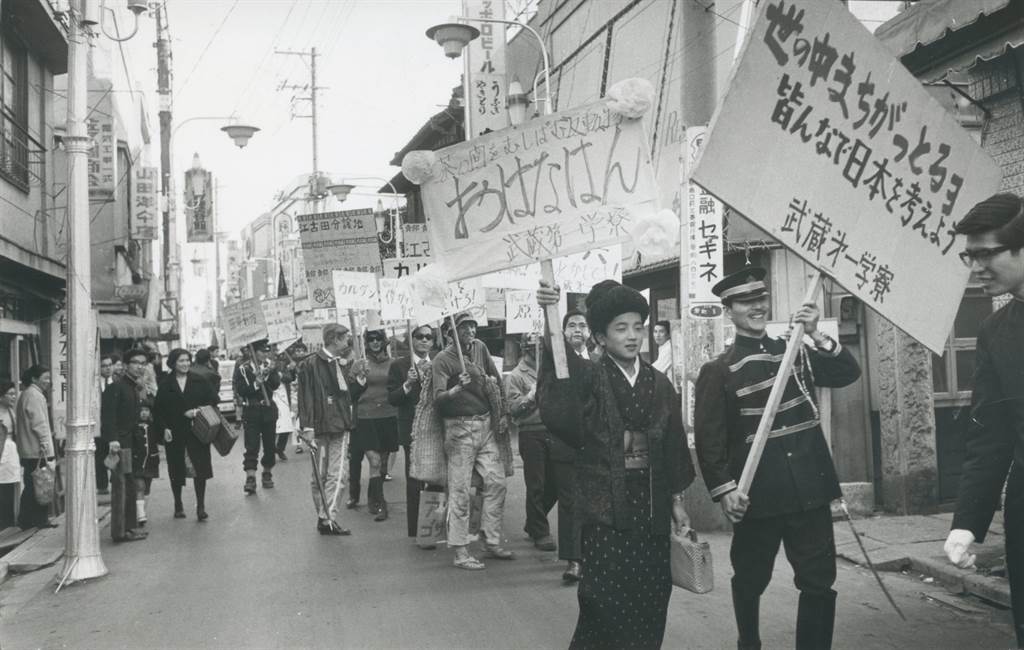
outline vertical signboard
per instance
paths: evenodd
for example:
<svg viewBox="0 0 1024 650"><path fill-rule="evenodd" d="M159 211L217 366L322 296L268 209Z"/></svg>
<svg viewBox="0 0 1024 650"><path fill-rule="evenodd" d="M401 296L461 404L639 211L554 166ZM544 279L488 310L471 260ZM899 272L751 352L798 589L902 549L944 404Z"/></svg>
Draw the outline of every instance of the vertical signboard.
<svg viewBox="0 0 1024 650"><path fill-rule="evenodd" d="M198 168L193 168L185 173L184 197L187 232L187 239L189 243L214 241L214 230L213 181L211 172Z"/></svg>
<svg viewBox="0 0 1024 650"><path fill-rule="evenodd" d="M470 42L466 48L467 109L466 113L468 123L466 131L470 139L489 131L498 131L509 126L507 107L507 85L505 56L506 36L506 26L502 24L471 22L480 32L480 37ZM465 15L471 19L486 19L505 20L504 0L464 0Z"/></svg>
<svg viewBox="0 0 1024 650"><path fill-rule="evenodd" d="M88 155L88 178L89 196L107 198L114 194L117 186L117 151L114 127L113 106L108 93L91 108L86 121L87 134L92 140Z"/></svg>
<svg viewBox="0 0 1024 650"><path fill-rule="evenodd" d="M691 317L700 318L713 318L721 315L720 301L712 292L712 288L723 276L723 205L708 192L695 183L687 182L687 234L686 245L688 249L688 293ZM707 131L706 126L686 127L685 140L686 169L691 170L697 159Z"/></svg>
<svg viewBox="0 0 1024 650"><path fill-rule="evenodd" d="M130 238L136 240L157 240L158 224L158 193L159 177L157 168L148 166L137 166L131 176L131 203L130 226Z"/></svg>

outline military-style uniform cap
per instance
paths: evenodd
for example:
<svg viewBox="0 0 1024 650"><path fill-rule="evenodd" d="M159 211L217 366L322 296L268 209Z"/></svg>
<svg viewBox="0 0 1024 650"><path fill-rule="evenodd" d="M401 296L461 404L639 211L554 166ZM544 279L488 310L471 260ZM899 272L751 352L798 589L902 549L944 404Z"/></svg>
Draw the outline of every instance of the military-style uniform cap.
<svg viewBox="0 0 1024 650"><path fill-rule="evenodd" d="M712 292L723 301L748 300L759 298L769 294L767 287L764 282L767 272L763 267L747 266L742 269L725 277L712 287Z"/></svg>

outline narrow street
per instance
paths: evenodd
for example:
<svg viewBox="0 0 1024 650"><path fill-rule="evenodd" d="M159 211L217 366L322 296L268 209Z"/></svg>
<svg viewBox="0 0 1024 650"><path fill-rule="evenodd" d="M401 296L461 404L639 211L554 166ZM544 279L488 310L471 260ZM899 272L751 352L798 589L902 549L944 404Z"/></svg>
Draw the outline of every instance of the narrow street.
<svg viewBox="0 0 1024 650"><path fill-rule="evenodd" d="M564 648L569 644L576 618L575 590L561 585L562 564L553 553L536 552L522 534L524 491L520 464L510 484L505 521L508 546L520 556L513 562L488 561L485 572L460 571L450 566L451 554L443 548L421 551L406 536L401 458L386 491L392 503L390 521L375 524L365 510L343 511L340 520L354 531L350 538L317 535L308 491L309 456L293 454L275 470L277 488L243 497L240 448L229 459L215 457L215 475L208 492L209 523L196 523L193 499L186 497L187 520L174 520L166 478L153 483L148 541L113 545L106 527L100 532L109 576L54 593L56 567L9 579L0 589L0 643L5 650L33 648L244 648L315 647L352 648ZM868 571L840 560L837 590L840 596L835 635L835 648L1007 648L1012 642L1008 614L979 602L948 595L941 587L909 576L884 573L884 579L909 620L904 624L889 607ZM728 534L711 536L716 566L716 590L705 596L674 590L664 648L735 648L729 587ZM792 648L797 597L788 565L780 555L773 582L762 602L762 637L766 648Z"/></svg>

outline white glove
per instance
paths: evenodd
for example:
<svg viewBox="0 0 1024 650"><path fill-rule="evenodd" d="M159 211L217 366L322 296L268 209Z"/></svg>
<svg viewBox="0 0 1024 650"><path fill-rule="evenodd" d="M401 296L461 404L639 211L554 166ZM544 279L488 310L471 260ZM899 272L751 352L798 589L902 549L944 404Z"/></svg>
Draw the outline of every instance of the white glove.
<svg viewBox="0 0 1024 650"><path fill-rule="evenodd" d="M944 551L949 561L960 568L966 569L974 566L977 555L969 553L970 546L975 540L974 534L970 531L962 529L955 529L950 532L944 545Z"/></svg>

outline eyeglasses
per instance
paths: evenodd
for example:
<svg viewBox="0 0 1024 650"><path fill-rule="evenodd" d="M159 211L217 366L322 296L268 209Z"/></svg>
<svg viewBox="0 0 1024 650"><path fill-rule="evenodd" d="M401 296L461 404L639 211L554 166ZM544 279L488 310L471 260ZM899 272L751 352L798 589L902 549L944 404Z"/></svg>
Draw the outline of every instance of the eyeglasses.
<svg viewBox="0 0 1024 650"><path fill-rule="evenodd" d="M428 334L415 334L413 338L423 341L432 340L434 338L432 334L426 333Z"/></svg>
<svg viewBox="0 0 1024 650"><path fill-rule="evenodd" d="M372 343L376 342L381 343L385 342L385 339L380 337L371 337L367 338L367 343Z"/></svg>
<svg viewBox="0 0 1024 650"><path fill-rule="evenodd" d="M959 257L966 266L971 267L975 261L984 265L989 262L997 255L1012 249L1010 246L997 246L997 247L973 249L974 250L965 250L959 253Z"/></svg>

